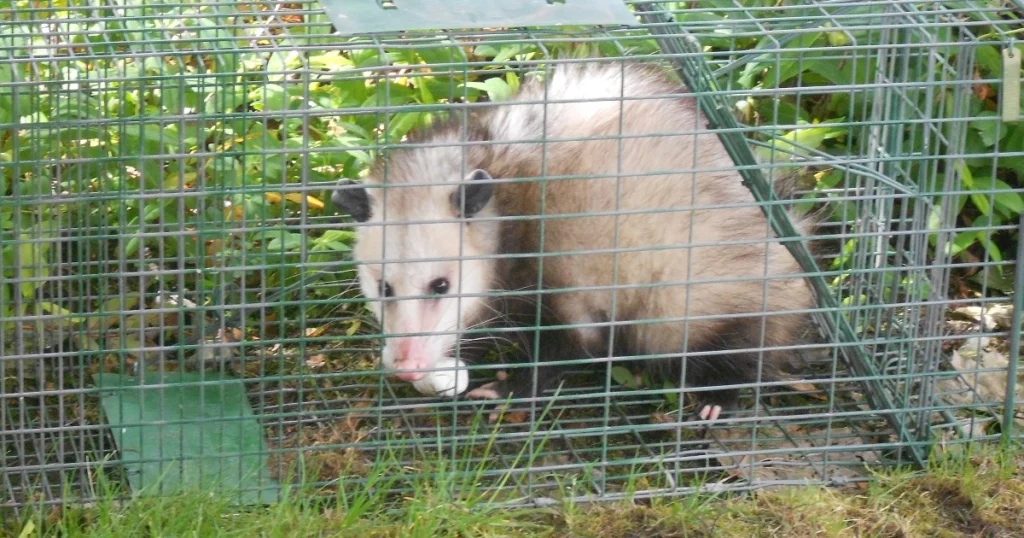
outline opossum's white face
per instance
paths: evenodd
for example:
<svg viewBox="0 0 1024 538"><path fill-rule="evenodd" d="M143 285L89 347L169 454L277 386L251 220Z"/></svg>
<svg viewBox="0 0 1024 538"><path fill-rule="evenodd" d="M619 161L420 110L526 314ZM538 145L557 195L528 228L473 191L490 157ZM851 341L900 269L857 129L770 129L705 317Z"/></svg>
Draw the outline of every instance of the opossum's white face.
<svg viewBox="0 0 1024 538"><path fill-rule="evenodd" d="M497 245L497 223L466 219L484 217L492 189L491 184L472 180L491 180L485 171L474 171L464 189L457 184L437 186L418 185L411 180L390 175L386 195L384 189L342 188L334 194L334 202L363 225L358 227L354 256L357 263L360 287L381 327L384 338L382 365L402 380L417 381L429 373L422 369L436 368L454 356L460 335L487 315L486 295L493 286L494 260L478 258L493 255Z"/></svg>

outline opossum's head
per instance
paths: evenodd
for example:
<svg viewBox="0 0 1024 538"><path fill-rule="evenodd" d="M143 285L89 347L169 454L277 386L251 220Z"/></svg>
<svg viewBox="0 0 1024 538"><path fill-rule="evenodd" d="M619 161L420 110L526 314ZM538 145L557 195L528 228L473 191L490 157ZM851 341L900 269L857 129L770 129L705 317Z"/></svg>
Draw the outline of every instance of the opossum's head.
<svg viewBox="0 0 1024 538"><path fill-rule="evenodd" d="M499 229L496 220L480 220L495 215L492 178L486 171L478 169L465 173L455 160L450 168L433 160L433 166L418 166L407 157L403 165L398 159L392 159L384 181L375 173L361 184L343 182L333 194L331 202L359 223L354 251L361 289L380 325L385 338L382 353L383 366L404 380L416 382L428 373L412 371L433 368L454 355L460 334L488 315L487 294L493 286Z"/></svg>

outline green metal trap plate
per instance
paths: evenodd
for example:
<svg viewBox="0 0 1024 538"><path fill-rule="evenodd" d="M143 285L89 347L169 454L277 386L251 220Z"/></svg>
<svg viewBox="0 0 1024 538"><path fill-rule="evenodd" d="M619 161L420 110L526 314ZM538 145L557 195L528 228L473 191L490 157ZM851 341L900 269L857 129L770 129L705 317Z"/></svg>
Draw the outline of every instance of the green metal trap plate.
<svg viewBox="0 0 1024 538"><path fill-rule="evenodd" d="M112 374L96 375L104 413L112 429L131 488L137 492L159 491L164 494L185 491L216 491L241 504L271 503L278 499L279 484L268 476L267 447L262 430L253 413L241 384L231 377L185 372L164 373L162 379L155 371L142 378Z"/></svg>
<svg viewBox="0 0 1024 538"><path fill-rule="evenodd" d="M386 7L377 0L320 0L325 12L338 31L343 34L385 33L418 30L447 30L473 28L537 27L542 26L575 25L583 26L596 25L616 26L637 24L636 19L621 0L565 0L561 2L550 2L546 0L502 0L493 2L481 0L394 0Z"/></svg>

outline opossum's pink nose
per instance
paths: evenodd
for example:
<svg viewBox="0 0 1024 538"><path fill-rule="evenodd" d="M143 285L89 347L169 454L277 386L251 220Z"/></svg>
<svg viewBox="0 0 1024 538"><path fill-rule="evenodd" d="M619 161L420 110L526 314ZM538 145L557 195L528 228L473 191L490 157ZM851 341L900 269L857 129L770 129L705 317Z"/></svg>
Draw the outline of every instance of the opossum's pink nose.
<svg viewBox="0 0 1024 538"><path fill-rule="evenodd" d="M426 372L414 370L419 370L429 368L429 358L421 342L411 338L404 338L396 341L396 359L394 367L396 377L402 380L412 382L418 381L422 379L426 376Z"/></svg>
<svg viewBox="0 0 1024 538"><path fill-rule="evenodd" d="M413 382L418 381L425 377L425 372L407 371L396 372L395 376L399 379L404 381Z"/></svg>

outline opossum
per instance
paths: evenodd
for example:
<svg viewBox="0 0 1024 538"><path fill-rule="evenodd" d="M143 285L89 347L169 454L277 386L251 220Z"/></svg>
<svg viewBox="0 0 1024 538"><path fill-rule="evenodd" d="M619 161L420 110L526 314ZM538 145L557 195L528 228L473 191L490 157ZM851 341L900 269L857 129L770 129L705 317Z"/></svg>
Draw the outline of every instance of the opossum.
<svg viewBox="0 0 1024 538"><path fill-rule="evenodd" d="M565 369L549 361L651 355L663 357L641 361L649 371L694 387L713 387L778 379L779 352L756 350L795 344L815 299L797 261L776 237L725 148L682 85L675 83L658 65L627 63L558 64L543 77L527 81L514 97L414 133L385 156L361 182L342 180L332 195L333 204L359 224L354 249L360 287L383 330L382 364L400 379L431 387L426 369L463 364L453 357L474 357L467 350L480 351L481 338L467 332L478 327L542 327L517 334L538 369L535 382L531 370L473 389L466 398L538 397L561 382ZM698 416L711 421L737 403L739 390L725 388L698 392ZM799 234L810 234L816 222L813 216L791 215ZM539 338L539 355L532 356L534 335ZM690 356L711 350L728 353ZM446 393L462 392L463 382Z"/></svg>

